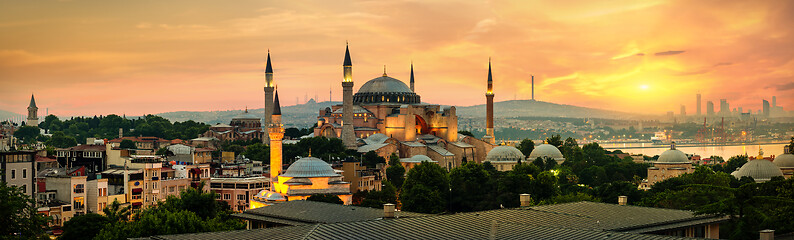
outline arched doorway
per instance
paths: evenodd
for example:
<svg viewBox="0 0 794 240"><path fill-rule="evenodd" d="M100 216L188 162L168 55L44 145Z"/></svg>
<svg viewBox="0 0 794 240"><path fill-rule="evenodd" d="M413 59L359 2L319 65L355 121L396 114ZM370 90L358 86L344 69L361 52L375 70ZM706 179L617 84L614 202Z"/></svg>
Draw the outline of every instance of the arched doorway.
<svg viewBox="0 0 794 240"><path fill-rule="evenodd" d="M423 118L418 115L415 115L415 120L416 124L415 126L417 135L427 134L430 132L428 126L426 122Z"/></svg>

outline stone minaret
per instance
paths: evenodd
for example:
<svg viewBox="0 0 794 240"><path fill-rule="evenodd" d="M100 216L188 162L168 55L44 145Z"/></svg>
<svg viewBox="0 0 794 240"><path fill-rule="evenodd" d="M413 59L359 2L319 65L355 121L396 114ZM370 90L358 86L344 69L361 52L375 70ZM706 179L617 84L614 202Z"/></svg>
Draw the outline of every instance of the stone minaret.
<svg viewBox="0 0 794 240"><path fill-rule="evenodd" d="M38 109L36 105L35 100L33 95L31 95L31 98L30 103L27 109L28 109L28 113L27 120L25 124L27 126L38 126L38 120L37 113Z"/></svg>
<svg viewBox="0 0 794 240"><path fill-rule="evenodd" d="M265 126L265 131L270 125L271 121L271 117L273 110L274 92L273 73L270 56L269 49L268 51L267 60L265 72L265 78L266 82L264 88L265 95L264 116L264 122L261 126ZM262 142L266 144L269 142L269 138L268 134L263 134Z"/></svg>
<svg viewBox="0 0 794 240"><path fill-rule="evenodd" d="M343 65L343 80L342 84L343 90L343 126L341 135L344 145L349 149L354 149L357 147L356 143L356 139L353 126L353 89L354 83L352 79L352 63L349 52L349 47L346 46L346 50Z"/></svg>
<svg viewBox="0 0 794 240"><path fill-rule="evenodd" d="M414 74L413 65L411 62L410 77L410 90L413 92L415 92L414 82Z"/></svg>
<svg viewBox="0 0 794 240"><path fill-rule="evenodd" d="M282 140L284 136L284 131L281 119L281 111L277 92L276 90L272 110L270 125L268 125L268 130L270 145L270 169L271 187L277 180L277 176L281 174L282 170Z"/></svg>
<svg viewBox="0 0 794 240"><path fill-rule="evenodd" d="M494 96L492 83L493 85L491 66L490 59L489 64L487 86L487 90L485 95L486 99L486 135L483 139L493 144L495 143L494 129L493 124L493 100Z"/></svg>

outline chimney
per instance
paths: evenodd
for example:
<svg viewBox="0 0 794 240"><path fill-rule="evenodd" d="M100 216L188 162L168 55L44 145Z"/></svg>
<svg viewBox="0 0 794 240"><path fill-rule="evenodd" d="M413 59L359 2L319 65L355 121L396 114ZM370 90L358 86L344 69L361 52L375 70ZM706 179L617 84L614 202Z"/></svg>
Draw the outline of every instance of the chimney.
<svg viewBox="0 0 794 240"><path fill-rule="evenodd" d="M520 194L520 206L523 207L529 207L531 202L531 195L529 194Z"/></svg>
<svg viewBox="0 0 794 240"><path fill-rule="evenodd" d="M618 204L621 205L626 205L627 203L627 196L619 196L618 199Z"/></svg>
<svg viewBox="0 0 794 240"><path fill-rule="evenodd" d="M395 218L395 205L390 203L386 203L388 204L384 204L384 218Z"/></svg>
<svg viewBox="0 0 794 240"><path fill-rule="evenodd" d="M760 231L760 240L773 240L774 238L774 234L775 230L767 229Z"/></svg>

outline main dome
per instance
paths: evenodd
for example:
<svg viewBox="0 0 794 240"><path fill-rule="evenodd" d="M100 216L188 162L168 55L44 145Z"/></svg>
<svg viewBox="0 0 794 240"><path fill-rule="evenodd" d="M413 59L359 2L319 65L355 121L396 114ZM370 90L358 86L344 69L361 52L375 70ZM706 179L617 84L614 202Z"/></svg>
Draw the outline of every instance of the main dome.
<svg viewBox="0 0 794 240"><path fill-rule="evenodd" d="M383 76L372 79L363 84L353 98L354 103L393 103L412 104L420 102L420 97L415 93L403 82L397 79L389 77L384 74Z"/></svg>
<svg viewBox="0 0 794 240"><path fill-rule="evenodd" d="M659 158L658 157L657 163L691 163L686 155L686 154L679 150L675 149L669 149L662 153Z"/></svg>
<svg viewBox="0 0 794 240"><path fill-rule="evenodd" d="M298 160L291 165L281 176L288 177L335 177L340 175L335 172L331 165L320 159L312 157L305 157Z"/></svg>

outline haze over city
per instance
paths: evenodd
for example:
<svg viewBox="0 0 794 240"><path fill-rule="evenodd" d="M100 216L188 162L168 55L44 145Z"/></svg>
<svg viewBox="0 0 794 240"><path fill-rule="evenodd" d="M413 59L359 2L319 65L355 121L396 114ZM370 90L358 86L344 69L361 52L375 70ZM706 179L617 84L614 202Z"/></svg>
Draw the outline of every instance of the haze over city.
<svg viewBox="0 0 794 240"><path fill-rule="evenodd" d="M794 70L791 21L794 3L787 1L624 1L537 1L355 1L343 3L322 1L237 1L233 4L210 1L124 2L88 1L56 1L52 2L8 1L0 2L0 42L0 109L22 114L32 92L39 105L57 115L144 114L183 110L200 111L252 108L262 108L263 69L268 48L271 52L276 80L285 106L315 95L327 102L330 88L335 101L341 100L340 71L345 42L349 42L356 69L353 75L356 90L365 81L381 75L385 64L388 75L407 82L410 62L414 62L417 90L427 103L463 106L482 104L489 57L493 61L495 101L530 98L530 75L535 75L537 100L610 110L656 114L677 110L682 103L694 112L695 94L700 92L705 100L729 99L731 106L758 111L762 100L777 95L777 105L791 111Z"/></svg>

